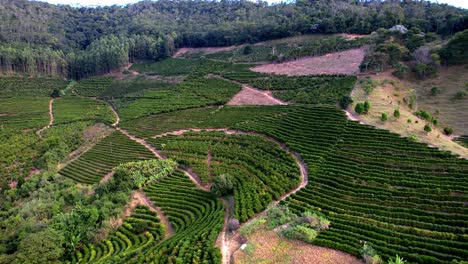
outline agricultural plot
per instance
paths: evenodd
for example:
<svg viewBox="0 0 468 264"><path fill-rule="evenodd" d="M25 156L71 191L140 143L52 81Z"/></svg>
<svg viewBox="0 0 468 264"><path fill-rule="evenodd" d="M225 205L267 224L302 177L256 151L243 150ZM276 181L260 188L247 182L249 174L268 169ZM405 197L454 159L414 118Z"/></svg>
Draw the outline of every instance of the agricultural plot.
<svg viewBox="0 0 468 264"><path fill-rule="evenodd" d="M123 256L136 254L142 250L151 246L156 243L160 242L164 237L165 230L158 217L156 212L151 211L149 207L138 205L129 218L125 219L124 223L114 232L107 238L97 244L88 244L83 246L80 250L75 253L72 263L118 263Z"/></svg>
<svg viewBox="0 0 468 264"><path fill-rule="evenodd" d="M42 78L32 78L10 77L0 77L0 97L10 97L41 96L49 96L55 88L61 90L67 86L68 82L64 80L60 79Z"/></svg>
<svg viewBox="0 0 468 264"><path fill-rule="evenodd" d="M93 78L84 79L79 81L78 85L75 86L74 89L77 93L83 96L90 97L97 97L99 96L105 91L109 88L113 80L112 77L91 77Z"/></svg>
<svg viewBox="0 0 468 264"><path fill-rule="evenodd" d="M54 114L54 124L59 124L75 122L80 121L86 121L101 122L110 124L114 122L115 117L110 108L106 103L96 100L74 96L65 96L65 97L57 99L54 102L53 110Z"/></svg>
<svg viewBox="0 0 468 264"><path fill-rule="evenodd" d="M454 141L458 142L460 144L466 148L468 148L468 136L464 135L457 137Z"/></svg>
<svg viewBox="0 0 468 264"><path fill-rule="evenodd" d="M283 113L294 111L296 107L272 106L266 106L262 107L254 106L235 107L225 106L221 108L215 107L197 108L168 113L164 113L126 121L120 123L121 126L133 134L143 138L148 138L166 132L189 128L202 128L219 127L223 128L230 127L234 124L246 122L253 122L258 119L271 118L285 114Z"/></svg>
<svg viewBox="0 0 468 264"><path fill-rule="evenodd" d="M190 132L177 136L166 136L161 138L149 139L148 142L152 144L158 149L162 149L163 153L181 163L189 166L197 172L203 183L211 183L213 179L222 175L233 178L234 186L234 217L243 222L266 208L269 203L280 198L285 193L299 185L300 179L299 169L292 156L283 150L275 143L261 137L252 135L228 135L223 132Z"/></svg>
<svg viewBox="0 0 468 264"><path fill-rule="evenodd" d="M149 80L140 76L133 79L127 80L117 80L113 81L109 87L99 95L99 97L107 100L115 98L136 98L144 96L144 90L153 90L166 89L173 88L174 84L166 82L154 80Z"/></svg>
<svg viewBox="0 0 468 264"><path fill-rule="evenodd" d="M15 97L13 98L0 98L0 127L3 129L15 129L38 128L47 125L49 121L48 108L50 98L44 97Z"/></svg>
<svg viewBox="0 0 468 264"><path fill-rule="evenodd" d="M294 111L285 111L280 114L250 120L233 118L230 128L261 133L277 139L301 155L308 166L310 183L307 187L287 199L286 203L296 212L320 210L331 220L330 229L321 232L314 244L335 248L359 256L364 240L386 259L399 255L410 262L423 263L450 263L453 259L462 260L467 258L466 226L467 212L464 204L467 199L468 183L465 178L468 173L468 162L423 144L413 142L384 130L379 130L347 120L344 114L333 107L293 107ZM152 117L151 121L169 130L187 121L187 127L196 124L189 121L204 113L191 110L179 116L176 123L171 122L172 117L161 115ZM200 123L202 127L222 128L229 125L218 120L215 113L212 118L205 119ZM226 108L224 115L229 116L230 109Z"/></svg>
<svg viewBox="0 0 468 264"><path fill-rule="evenodd" d="M90 150L86 152L77 159L73 161L59 171L60 174L81 183L92 184L99 182L99 180L111 171L113 167L126 162L144 159L149 159L153 158L153 154L142 145L133 141L119 131L116 131L111 134L99 142Z"/></svg>
<svg viewBox="0 0 468 264"><path fill-rule="evenodd" d="M214 248L215 242L223 226L224 214L224 207L222 203L211 194L200 190L181 172L177 171L173 175L143 189L156 206L160 207L171 223L175 230L175 234L168 239L144 251L144 254L140 254L135 256L129 256L121 262L125 263L221 263L221 254L218 248Z"/></svg>
<svg viewBox="0 0 468 264"><path fill-rule="evenodd" d="M345 123L340 114L331 119L330 113L337 110L322 108L306 109L298 115L289 115L281 120L239 125L240 129L262 131L285 142L294 150L298 151L308 164L310 171L310 184L287 200L288 205L296 211L313 210L321 210L331 221L331 229L321 232L314 244L335 248L359 256L362 245L360 241L367 241L386 259L398 254L408 261L422 263L448 263L455 259L467 259L467 242L463 239L467 217L465 205L468 183L464 177L468 174L468 164L466 160L457 159L447 153L408 140L384 130L378 130L349 121ZM300 134L314 135L304 137Z"/></svg>
<svg viewBox="0 0 468 264"><path fill-rule="evenodd" d="M254 72L249 69L249 65L234 65L225 69L222 73L223 77L236 81L249 84L260 89L273 91L273 96L282 100L291 102L309 104L335 104L345 95L349 95L353 88L356 81L356 76L334 75L312 76L297 76L275 75Z"/></svg>
<svg viewBox="0 0 468 264"><path fill-rule="evenodd" d="M212 105L221 105L225 103L235 94L241 90L240 85L236 84L216 78L197 78L177 85L174 89L170 89L150 90L145 92L143 97L130 102L125 106L118 109L120 117L124 120L128 120L138 118L144 116L184 109L195 108Z"/></svg>
<svg viewBox="0 0 468 264"><path fill-rule="evenodd" d="M135 71L149 75L172 76L187 75L191 73L198 65L201 61L198 59L180 59L171 58L152 63L135 64L129 69Z"/></svg>

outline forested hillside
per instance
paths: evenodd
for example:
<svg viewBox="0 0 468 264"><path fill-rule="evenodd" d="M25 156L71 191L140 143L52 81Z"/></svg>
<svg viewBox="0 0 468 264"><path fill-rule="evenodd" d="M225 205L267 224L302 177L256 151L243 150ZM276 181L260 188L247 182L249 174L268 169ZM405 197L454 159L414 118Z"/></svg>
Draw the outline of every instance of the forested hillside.
<svg viewBox="0 0 468 264"><path fill-rule="evenodd" d="M144 1L123 7L117 6L90 8L74 8L24 0L1 0L0 5L0 72L5 73L19 73L80 78L107 72L130 61L141 60L153 61L172 55L177 47L224 46L249 42L255 42L309 33L350 33L367 34L379 28L389 28L397 24L402 24L409 28L416 27L423 32L433 32L445 36L468 28L468 12L451 6L423 1L316 0L270 5L266 2L234 1Z"/></svg>

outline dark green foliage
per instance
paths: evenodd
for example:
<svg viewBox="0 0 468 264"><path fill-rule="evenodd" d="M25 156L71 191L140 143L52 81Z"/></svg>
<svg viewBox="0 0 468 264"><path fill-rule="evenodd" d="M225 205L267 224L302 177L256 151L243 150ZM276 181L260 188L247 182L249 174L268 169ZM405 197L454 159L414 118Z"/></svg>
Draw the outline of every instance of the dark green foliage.
<svg viewBox="0 0 468 264"><path fill-rule="evenodd" d="M357 114L361 114L365 113L365 111L364 104L362 103L357 103L354 110Z"/></svg>
<svg viewBox="0 0 468 264"><path fill-rule="evenodd" d="M51 94L50 96L53 98L57 98L62 96L64 95L62 91L61 93L61 90L57 89L56 87Z"/></svg>
<svg viewBox="0 0 468 264"><path fill-rule="evenodd" d="M424 110L420 110L416 112L415 111L415 115L424 119L430 122L432 122L433 118L433 116L428 112Z"/></svg>
<svg viewBox="0 0 468 264"><path fill-rule="evenodd" d="M399 109L395 109L393 115L394 117L398 119L400 116L400 110Z"/></svg>
<svg viewBox="0 0 468 264"><path fill-rule="evenodd" d="M432 129L430 125L428 124L427 123L424 127L424 131L429 133L430 131L431 133Z"/></svg>
<svg viewBox="0 0 468 264"><path fill-rule="evenodd" d="M431 95L435 96L439 94L440 94L441 91L440 90L438 87L432 87L431 90Z"/></svg>
<svg viewBox="0 0 468 264"><path fill-rule="evenodd" d="M344 96L343 96L339 102L339 106L343 109L347 109L349 105L353 103L353 101L351 97L347 95L346 95Z"/></svg>
<svg viewBox="0 0 468 264"><path fill-rule="evenodd" d="M452 135L454 131L453 132L453 128L449 127L445 127L443 130L446 135Z"/></svg>
<svg viewBox="0 0 468 264"><path fill-rule="evenodd" d="M362 112L367 114L369 111L371 107L370 103L369 101L365 101L363 105L363 108L364 112Z"/></svg>
<svg viewBox="0 0 468 264"><path fill-rule="evenodd" d="M248 45L244 47L243 52L244 55L248 55L252 53L253 51L253 50L252 46Z"/></svg>
<svg viewBox="0 0 468 264"><path fill-rule="evenodd" d="M382 113L381 116L381 121L384 122L388 120L388 114L386 113Z"/></svg>
<svg viewBox="0 0 468 264"><path fill-rule="evenodd" d="M457 33L440 51L440 55L443 61L448 64L460 64L468 62L468 29L464 31Z"/></svg>
<svg viewBox="0 0 468 264"><path fill-rule="evenodd" d="M212 185L210 188L210 192L218 196L223 196L228 194L232 194L233 191L235 186L235 180L231 175L227 174L221 174L221 175L214 177Z"/></svg>
<svg viewBox="0 0 468 264"><path fill-rule="evenodd" d="M464 135L457 137L453 140L455 141L462 145L463 146L464 146L468 148L468 136Z"/></svg>
<svg viewBox="0 0 468 264"><path fill-rule="evenodd" d="M61 259L64 252L62 244L64 242L64 238L62 234L58 232L53 229L45 229L35 233L30 234L23 239L19 245L16 260L20 263L42 264L43 263L61 263L60 259Z"/></svg>
<svg viewBox="0 0 468 264"><path fill-rule="evenodd" d="M467 96L467 92L464 90L459 90L455 95L455 99L460 100L465 99Z"/></svg>
<svg viewBox="0 0 468 264"><path fill-rule="evenodd" d="M74 88L77 93L84 96L92 97L96 97L100 95L109 88L112 82L112 78L110 77L94 77L92 78L84 79L79 81L78 86L77 84Z"/></svg>
<svg viewBox="0 0 468 264"><path fill-rule="evenodd" d="M154 63L134 64L130 69L133 70L150 75L173 76L183 75L187 75L191 73L196 67L198 67L202 60L196 59L183 59L169 58Z"/></svg>

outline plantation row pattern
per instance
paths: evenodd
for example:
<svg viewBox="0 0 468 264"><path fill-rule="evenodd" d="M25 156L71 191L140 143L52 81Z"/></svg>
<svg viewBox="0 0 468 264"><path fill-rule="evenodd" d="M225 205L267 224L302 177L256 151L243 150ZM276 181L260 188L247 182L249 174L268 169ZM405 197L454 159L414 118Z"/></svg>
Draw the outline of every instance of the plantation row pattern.
<svg viewBox="0 0 468 264"><path fill-rule="evenodd" d="M284 194L298 185L300 181L300 174L299 169L291 155L280 148L276 143L255 135L230 135L223 132L187 132L180 136L169 136L147 140L169 157L175 159L180 163L188 165L196 171L203 183L211 182L213 177L217 177L221 175L228 175L234 179L233 193L234 197L234 218L244 222L257 213L263 211L271 202L279 199ZM212 159L209 165L207 159Z"/></svg>
<svg viewBox="0 0 468 264"><path fill-rule="evenodd" d="M83 154L77 159L73 161L59 171L60 174L81 183L92 184L99 182L104 176L112 171L112 168L122 163L138 160L150 159L154 157L153 154L142 145L133 141L119 131L116 131L111 134L100 141L91 149Z"/></svg>

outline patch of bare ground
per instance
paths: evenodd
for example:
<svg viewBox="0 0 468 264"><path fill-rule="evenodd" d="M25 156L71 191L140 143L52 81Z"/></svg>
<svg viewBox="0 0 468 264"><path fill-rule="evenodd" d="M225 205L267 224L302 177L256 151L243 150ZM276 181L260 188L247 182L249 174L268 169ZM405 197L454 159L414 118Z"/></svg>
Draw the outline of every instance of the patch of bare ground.
<svg viewBox="0 0 468 264"><path fill-rule="evenodd" d="M275 232L263 229L259 229L248 236L248 248L243 250L237 250L233 255L234 263L239 264L261 263L268 264L292 263L303 264L309 263L312 264L362 264L362 261L346 253L336 250L328 248L311 245L300 241L290 240L280 238Z"/></svg>
<svg viewBox="0 0 468 264"><path fill-rule="evenodd" d="M365 53L363 48L353 49L334 53L330 53L322 56L300 58L296 60L282 63L273 63L254 67L250 70L257 72L279 74L293 76L314 75L333 74L356 75L359 71L359 67L364 57Z"/></svg>
<svg viewBox="0 0 468 264"><path fill-rule="evenodd" d="M123 214L121 218L112 219L111 226L115 229L122 225L123 221L130 216L137 206L140 205L148 206L151 210L157 213L157 217L160 219L161 223L165 228L165 235L164 240L172 236L175 232L173 228L168 219L163 212L160 207L156 207L147 196L144 192L140 190L141 191L136 191L132 192L131 196L131 200L124 208Z"/></svg>
<svg viewBox="0 0 468 264"><path fill-rule="evenodd" d="M287 105L287 103L273 97L270 91L262 91L248 86L244 86L242 90L233 97L226 105Z"/></svg>
<svg viewBox="0 0 468 264"><path fill-rule="evenodd" d="M53 113L53 106L54 98L51 98L49 102L49 112L48 110L49 116L49 121L48 125L45 126L38 131L37 132L37 133L39 136L42 132L43 131L49 128L53 125L54 118Z"/></svg>
<svg viewBox="0 0 468 264"><path fill-rule="evenodd" d="M241 46L228 46L226 47L212 47L192 48L182 48L178 49L176 53L171 57L176 58L177 58L182 56L186 54L194 54L198 53L209 54L220 52L229 51L237 48Z"/></svg>
<svg viewBox="0 0 468 264"><path fill-rule="evenodd" d="M128 63L128 64L123 67L122 67L119 69L113 70L106 74L106 76L108 76L112 77L117 80L121 80L137 76L140 74L139 72L131 70L130 69L133 64L134 63Z"/></svg>
<svg viewBox="0 0 468 264"><path fill-rule="evenodd" d="M84 141L77 150L73 151L63 163L59 164L57 169L59 170L78 158L85 152L89 150L103 138L110 134L115 130L102 123L97 123L91 126L84 130L83 135L83 139Z"/></svg>
<svg viewBox="0 0 468 264"><path fill-rule="evenodd" d="M365 75L371 78L378 84L369 95L357 84L351 95L354 101L348 110L348 117L352 120L357 120L364 124L387 130L399 134L404 137L416 136L418 141L443 150L449 151L463 158L468 158L468 149L453 141L451 137L444 134L440 126L432 126L432 131L428 133L424 131L424 126L429 122L413 114L416 110L410 109L403 99L404 97L408 102L410 97L415 94L415 90L411 88L410 84L399 80L391 75L391 71L387 71L376 75ZM366 100L370 102L371 108L368 114L362 115L357 114L353 111L355 104ZM400 117L396 119L393 115L395 109L399 109L400 113ZM388 117L388 121L381 121L381 117L382 113L387 113Z"/></svg>
<svg viewBox="0 0 468 264"><path fill-rule="evenodd" d="M350 40L363 37L368 36L368 35L357 34L343 33L338 35L341 36L345 37L345 38Z"/></svg>

